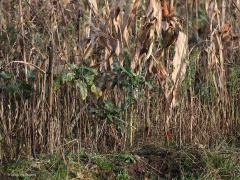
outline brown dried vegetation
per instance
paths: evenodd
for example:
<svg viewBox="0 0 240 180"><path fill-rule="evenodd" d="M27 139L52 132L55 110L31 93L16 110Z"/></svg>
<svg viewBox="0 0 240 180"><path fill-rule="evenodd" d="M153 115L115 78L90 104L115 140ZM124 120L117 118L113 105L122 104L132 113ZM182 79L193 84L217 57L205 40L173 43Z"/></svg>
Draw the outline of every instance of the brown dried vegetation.
<svg viewBox="0 0 240 180"><path fill-rule="evenodd" d="M239 138L238 128L239 124L239 82L239 39L237 35L239 31L239 21L232 19L233 5L235 13L239 16L239 12L232 2L228 4L223 0L219 1L207 0L203 2L193 1L186 1L186 4L163 0L137 0L99 1L95 0L71 1L67 0L57 1L17 1L0 1L0 76L0 127L1 159L7 160L16 158L21 155L30 157L43 152L53 152L66 146L74 151L82 147L92 150L106 151L127 149L139 144L151 141L161 144L175 143L181 146L188 143L209 146L223 139L232 137ZM67 75L58 84L61 73Z"/></svg>

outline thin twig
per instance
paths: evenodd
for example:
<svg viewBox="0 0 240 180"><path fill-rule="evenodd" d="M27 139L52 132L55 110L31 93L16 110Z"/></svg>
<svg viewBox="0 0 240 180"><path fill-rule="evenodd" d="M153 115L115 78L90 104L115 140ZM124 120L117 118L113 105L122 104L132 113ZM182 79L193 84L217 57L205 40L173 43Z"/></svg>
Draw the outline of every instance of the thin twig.
<svg viewBox="0 0 240 180"><path fill-rule="evenodd" d="M21 50L23 58L23 60L26 64L27 62L26 54L25 39L25 35L24 20L23 9L22 4L22 0L19 0L19 12L20 16L21 30ZM27 67L25 64L25 76L27 82Z"/></svg>
<svg viewBox="0 0 240 180"><path fill-rule="evenodd" d="M233 4L240 13L240 10L235 1L232 1Z"/></svg>
<svg viewBox="0 0 240 180"><path fill-rule="evenodd" d="M3 67L0 67L0 71L1 70L12 64L16 63L19 64L23 64L31 66L35 68L41 72L41 73L46 74L46 72L39 67L31 63L26 62L22 61L11 61L13 62L9 62L9 63L4 66L6 67L1 66Z"/></svg>

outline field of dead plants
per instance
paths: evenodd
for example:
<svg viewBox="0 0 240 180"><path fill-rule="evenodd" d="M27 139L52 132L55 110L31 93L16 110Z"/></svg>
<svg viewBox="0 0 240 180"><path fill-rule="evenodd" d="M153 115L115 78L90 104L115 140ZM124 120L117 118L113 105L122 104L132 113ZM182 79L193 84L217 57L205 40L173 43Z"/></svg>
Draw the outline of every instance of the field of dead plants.
<svg viewBox="0 0 240 180"><path fill-rule="evenodd" d="M50 178L57 179L130 179L153 179L160 177L168 179L184 177L188 178L219 179L240 178L240 149L240 107L240 0L234 0L73 0L1 0L0 5L0 156L1 163L0 172L6 172L30 179L36 179L37 171L41 169L42 179ZM209 149L214 149L214 153Z"/></svg>

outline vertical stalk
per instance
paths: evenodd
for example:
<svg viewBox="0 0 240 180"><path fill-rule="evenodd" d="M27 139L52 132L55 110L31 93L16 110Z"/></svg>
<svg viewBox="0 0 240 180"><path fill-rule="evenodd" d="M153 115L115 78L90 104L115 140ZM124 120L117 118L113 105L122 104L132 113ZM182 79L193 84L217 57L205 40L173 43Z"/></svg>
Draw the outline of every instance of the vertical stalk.
<svg viewBox="0 0 240 180"><path fill-rule="evenodd" d="M49 58L49 63L47 72L47 76L48 92L47 100L48 104L49 112L47 118L48 118L46 123L48 124L48 145L49 149L52 153L53 149L54 139L54 133L53 126L54 124L52 116L52 112L53 96L53 90L52 92L53 86L53 70L54 52L53 37L53 33L52 35L52 38L49 44L48 50Z"/></svg>
<svg viewBox="0 0 240 180"><path fill-rule="evenodd" d="M225 21L226 13L226 1L224 0L222 0L222 14L221 12L222 17L222 21L221 25L224 25Z"/></svg>
<svg viewBox="0 0 240 180"><path fill-rule="evenodd" d="M53 48L54 48L53 44L53 40L51 40L48 48L49 60L49 65L47 73L48 90L48 97L47 102L48 100L49 111L51 115L52 112L53 96L52 88L53 84L53 66L54 56L54 52Z"/></svg>
<svg viewBox="0 0 240 180"><path fill-rule="evenodd" d="M170 0L169 11L170 16L174 15L174 0Z"/></svg>
<svg viewBox="0 0 240 180"><path fill-rule="evenodd" d="M147 102L146 106L147 105L146 109L146 113L145 128L146 138L148 138L150 134L150 128L151 124L150 115L150 101L151 97L150 96L150 91L148 87L146 91L147 91L146 97L147 95Z"/></svg>
<svg viewBox="0 0 240 180"><path fill-rule="evenodd" d="M19 0L19 13L20 17L21 31L21 40L20 42L21 46L21 50L23 58L23 60L25 63L25 77L26 81L28 80L27 77L27 67L26 63L27 61L26 54L25 39L25 35L24 22L23 11L22 4L22 0Z"/></svg>
<svg viewBox="0 0 240 180"><path fill-rule="evenodd" d="M133 125L134 121L133 123L134 120L134 116L133 118L134 111L133 113L134 109L133 105L131 105L130 117L129 124L129 137L130 147L132 147L133 143Z"/></svg>

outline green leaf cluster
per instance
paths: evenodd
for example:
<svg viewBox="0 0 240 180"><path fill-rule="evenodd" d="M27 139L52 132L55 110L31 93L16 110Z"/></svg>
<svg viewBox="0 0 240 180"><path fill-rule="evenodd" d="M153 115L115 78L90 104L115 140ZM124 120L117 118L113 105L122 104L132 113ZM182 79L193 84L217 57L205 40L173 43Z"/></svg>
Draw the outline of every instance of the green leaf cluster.
<svg viewBox="0 0 240 180"><path fill-rule="evenodd" d="M95 81L98 74L97 70L93 68L83 66L79 66L75 64L68 64L68 69L63 70L57 77L55 81L55 87L58 87L63 84L67 83L72 85L79 89L81 98L82 100L86 100L86 99L90 92L97 96L97 97L102 96L102 92L100 88L95 85Z"/></svg>

